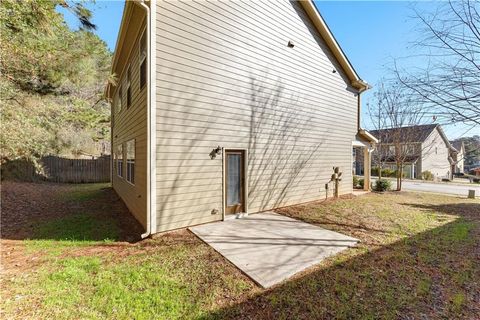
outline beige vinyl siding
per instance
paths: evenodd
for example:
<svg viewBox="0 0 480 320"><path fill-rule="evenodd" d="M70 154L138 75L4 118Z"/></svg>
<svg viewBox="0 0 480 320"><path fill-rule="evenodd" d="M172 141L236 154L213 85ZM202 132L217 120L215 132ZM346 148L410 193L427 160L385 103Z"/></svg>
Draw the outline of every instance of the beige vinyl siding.
<svg viewBox="0 0 480 320"><path fill-rule="evenodd" d="M433 174L435 178L439 179L444 178L448 178L451 171L451 166L448 160L449 154L449 150L445 142L439 132L436 128L422 144L421 171L429 171Z"/></svg>
<svg viewBox="0 0 480 320"><path fill-rule="evenodd" d="M123 99L122 110L113 114L113 146L124 143L124 178L121 178L114 174L113 179L113 187L135 217L144 227L146 226L147 196L147 112L146 104L147 92L146 86L140 90L140 65L139 42L144 25L128 30L131 32L125 41L127 42L131 41L133 45L129 51L129 55L126 64L120 67L119 74L119 84L122 84L122 91ZM126 181L126 143L135 138L135 178L134 185ZM131 72L131 105L127 108L127 71L129 65ZM138 14L133 18L142 20L144 18L137 11L132 14ZM114 97L117 94L118 86L116 86Z"/></svg>
<svg viewBox="0 0 480 320"><path fill-rule="evenodd" d="M329 182L333 166L339 166L343 173L340 194L351 193L351 146L357 130L357 95L299 3L285 1L241 1L219 2L197 1L162 1L157 3L157 25L156 144L157 232L221 219L223 207L223 171L221 154L211 161L209 153L218 146L228 149L247 149L248 212L252 213L292 204L325 198L324 184ZM295 48L286 47L289 40L295 43ZM217 209L220 213L212 214L212 209Z"/></svg>

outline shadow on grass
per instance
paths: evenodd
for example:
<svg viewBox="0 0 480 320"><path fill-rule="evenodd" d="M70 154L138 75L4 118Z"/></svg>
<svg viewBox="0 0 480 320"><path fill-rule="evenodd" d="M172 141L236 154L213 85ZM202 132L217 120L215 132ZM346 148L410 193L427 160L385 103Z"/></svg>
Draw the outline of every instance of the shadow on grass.
<svg viewBox="0 0 480 320"><path fill-rule="evenodd" d="M431 204L404 203L403 205L411 206L415 208L429 211L433 211L447 214L460 215L464 217L468 217L472 219L479 220L480 218L480 202L468 202L464 203L444 204L437 205Z"/></svg>
<svg viewBox="0 0 480 320"><path fill-rule="evenodd" d="M144 232L142 227L130 213L115 191L106 184L92 184L76 185L45 183L10 183L5 185L2 191L2 239L19 240L37 240L42 245L48 245L49 240L54 246L56 241L61 241L65 245L85 245L100 241L105 242L121 241L134 242L140 240L140 234Z"/></svg>
<svg viewBox="0 0 480 320"><path fill-rule="evenodd" d="M412 207L433 211L439 211L456 215L456 219L437 228L402 239L392 244L374 250L362 244L358 247L327 261L325 265L251 297L238 304L225 307L206 315L203 319L356 319L401 319L443 317L451 319L462 318L473 318L480 313L479 299L480 295L480 264L478 264L479 252L480 215L470 214L479 208L479 204L473 203L447 205L423 205L411 204Z"/></svg>

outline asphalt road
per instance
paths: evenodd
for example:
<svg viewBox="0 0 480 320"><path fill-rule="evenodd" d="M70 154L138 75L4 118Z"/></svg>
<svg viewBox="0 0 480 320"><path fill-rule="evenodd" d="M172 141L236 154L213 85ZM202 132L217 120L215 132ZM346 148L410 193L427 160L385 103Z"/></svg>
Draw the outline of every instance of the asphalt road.
<svg viewBox="0 0 480 320"><path fill-rule="evenodd" d="M476 184L470 184L462 185L458 184L440 183L417 182L413 181L402 181L402 190L409 191L415 191L430 192L444 194L463 196L468 196L468 190L475 190L475 194L478 199L480 196L480 185ZM396 181L392 181L392 189L396 187Z"/></svg>

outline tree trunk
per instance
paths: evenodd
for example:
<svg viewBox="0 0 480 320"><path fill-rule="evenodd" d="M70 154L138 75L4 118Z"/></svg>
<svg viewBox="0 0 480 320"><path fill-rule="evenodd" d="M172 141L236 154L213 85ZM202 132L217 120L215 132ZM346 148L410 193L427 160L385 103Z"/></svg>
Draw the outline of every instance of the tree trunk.
<svg viewBox="0 0 480 320"><path fill-rule="evenodd" d="M396 164L396 182L397 186L396 190L399 191L401 191L401 163L400 165L398 161Z"/></svg>
<svg viewBox="0 0 480 320"><path fill-rule="evenodd" d="M402 187L402 183L403 179L402 180L403 174L403 165L400 165L400 168L397 173L398 174L397 191L401 191Z"/></svg>

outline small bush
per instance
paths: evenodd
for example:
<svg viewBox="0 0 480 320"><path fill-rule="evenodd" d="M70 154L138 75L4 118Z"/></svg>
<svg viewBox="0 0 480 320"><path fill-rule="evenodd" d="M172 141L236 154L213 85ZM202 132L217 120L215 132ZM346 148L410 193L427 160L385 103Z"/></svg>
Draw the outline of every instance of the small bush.
<svg viewBox="0 0 480 320"><path fill-rule="evenodd" d="M359 179L358 182L358 184L363 190L364 186L364 179Z"/></svg>
<svg viewBox="0 0 480 320"><path fill-rule="evenodd" d="M386 168L381 170L382 176L383 177L396 177L397 171L395 170L390 169ZM374 167L373 169L372 167L371 174L374 176L378 176L379 170L379 168L378 167Z"/></svg>
<svg viewBox="0 0 480 320"><path fill-rule="evenodd" d="M447 178L442 178L442 182L450 182L451 180Z"/></svg>
<svg viewBox="0 0 480 320"><path fill-rule="evenodd" d="M376 181L375 188L376 191L386 191L391 189L391 182L388 180L380 179Z"/></svg>
<svg viewBox="0 0 480 320"><path fill-rule="evenodd" d="M428 171L423 171L422 174L422 180L434 181L432 180L434 180L434 176L433 175L430 171L426 170Z"/></svg>
<svg viewBox="0 0 480 320"><path fill-rule="evenodd" d="M354 188L358 186L359 178L357 176L353 176L353 186Z"/></svg>
<svg viewBox="0 0 480 320"><path fill-rule="evenodd" d="M396 170L387 169L383 169L385 170L382 170L382 176L387 177L396 177Z"/></svg>

